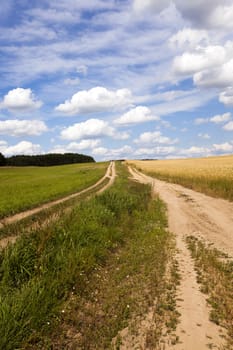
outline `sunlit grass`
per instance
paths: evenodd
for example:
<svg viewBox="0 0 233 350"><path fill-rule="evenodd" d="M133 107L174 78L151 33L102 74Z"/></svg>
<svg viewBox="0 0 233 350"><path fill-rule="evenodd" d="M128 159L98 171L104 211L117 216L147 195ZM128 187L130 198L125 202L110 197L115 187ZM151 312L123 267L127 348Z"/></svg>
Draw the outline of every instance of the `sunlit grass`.
<svg viewBox="0 0 233 350"><path fill-rule="evenodd" d="M0 218L7 216L49 201L83 189L93 184L105 174L108 163L89 163L87 164L82 164L68 165L49 167L20 167L10 168L0 167Z"/></svg>

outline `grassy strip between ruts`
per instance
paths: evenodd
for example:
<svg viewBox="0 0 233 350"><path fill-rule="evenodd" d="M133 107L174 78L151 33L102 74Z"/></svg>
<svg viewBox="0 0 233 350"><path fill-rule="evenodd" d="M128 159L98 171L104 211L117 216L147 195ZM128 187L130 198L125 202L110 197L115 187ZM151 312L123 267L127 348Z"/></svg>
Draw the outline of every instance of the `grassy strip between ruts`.
<svg viewBox="0 0 233 350"><path fill-rule="evenodd" d="M228 336L228 345L226 349L233 349L233 261L227 258L227 256L216 249L206 244L200 240L190 235L187 239L188 246L194 259L199 283L201 284L201 291L208 295L208 302L211 307L210 320L226 328Z"/></svg>
<svg viewBox="0 0 233 350"><path fill-rule="evenodd" d="M161 316L165 309L167 326L174 327L174 301L169 298L164 302L163 292L168 289L165 277L166 265L173 250L173 241L166 229L166 222L164 206L159 200L151 201L149 187L128 181L125 170L121 169L121 174L115 186L101 195L79 205L57 222L43 230L21 238L12 246L3 251L0 258L1 263L0 276L0 349L106 349L111 347L111 341L126 324L131 315L143 313L157 299ZM167 310L171 311L167 317ZM170 286L171 291L175 286ZM159 300L163 295L163 301ZM160 327L162 333L161 318Z"/></svg>
<svg viewBox="0 0 233 350"><path fill-rule="evenodd" d="M108 163L89 163L85 164L77 164L49 167L30 167L0 168L0 191L1 195L0 200L0 218L11 215L24 210L29 209L52 200L63 197L72 193L80 191L85 188L92 185L100 179L104 175L108 165Z"/></svg>

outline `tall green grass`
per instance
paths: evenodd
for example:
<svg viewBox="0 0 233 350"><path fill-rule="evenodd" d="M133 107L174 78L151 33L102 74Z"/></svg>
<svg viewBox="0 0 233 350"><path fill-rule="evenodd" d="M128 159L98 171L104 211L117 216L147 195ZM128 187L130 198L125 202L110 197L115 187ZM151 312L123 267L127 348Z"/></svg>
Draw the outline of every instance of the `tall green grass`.
<svg viewBox="0 0 233 350"><path fill-rule="evenodd" d="M148 265L146 269L150 272L149 262L153 255L159 262L156 271L156 280L158 284L165 272L165 263L168 258L165 247L168 240L168 235L165 229L166 221L163 207L157 202L157 211L151 204L149 187L129 182L123 170L124 176L119 177L114 187L101 195L79 205L55 224L32 234L23 236L13 245L3 251L0 258L0 350L39 348L41 335L50 333L50 327L58 324L62 314L61 308L74 289L78 299L87 293L87 288L96 269L105 264L109 256L129 242L129 248L132 242L131 256L131 262L137 261L141 255L140 263L132 265L131 271L132 275L141 269L141 263L148 256ZM119 312L118 317L114 325L104 331L113 335L123 326L128 314L126 304L129 298L130 290ZM149 255L150 244L154 248ZM136 247L141 248L140 253L135 251ZM42 345L41 349L45 349L45 345ZM110 294L115 292L111 290Z"/></svg>
<svg viewBox="0 0 233 350"><path fill-rule="evenodd" d="M22 167L10 168L4 167L0 168L0 218L31 208L38 205L81 190L93 184L104 175L108 164L106 163L89 163L87 164L78 164L49 167Z"/></svg>

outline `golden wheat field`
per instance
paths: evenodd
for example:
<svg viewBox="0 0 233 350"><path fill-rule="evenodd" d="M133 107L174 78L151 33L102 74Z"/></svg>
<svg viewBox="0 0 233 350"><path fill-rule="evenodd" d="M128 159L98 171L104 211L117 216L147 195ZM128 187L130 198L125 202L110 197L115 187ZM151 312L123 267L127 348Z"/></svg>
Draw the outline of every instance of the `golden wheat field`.
<svg viewBox="0 0 233 350"><path fill-rule="evenodd" d="M141 161L137 160L127 161L138 169L157 178L171 182L178 183L190 188L206 193L213 196L227 198L225 199L233 200L233 155L228 156L221 156L201 158L166 160Z"/></svg>

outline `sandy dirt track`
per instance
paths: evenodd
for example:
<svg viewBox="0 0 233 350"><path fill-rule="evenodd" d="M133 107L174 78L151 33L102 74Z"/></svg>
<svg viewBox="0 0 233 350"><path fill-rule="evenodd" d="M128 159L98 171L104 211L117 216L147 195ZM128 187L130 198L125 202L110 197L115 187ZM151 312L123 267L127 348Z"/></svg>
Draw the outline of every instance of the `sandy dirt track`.
<svg viewBox="0 0 233 350"><path fill-rule="evenodd" d="M17 222L25 218L33 215L38 213L43 210L45 210L57 205L65 202L73 198L79 197L81 195L93 190L99 186L107 179L109 180L107 184L104 185L101 189L96 192L96 194L100 194L108 188L113 184L116 176L115 165L114 161L110 163L104 176L97 182L93 185L79 192L74 193L70 195L51 202L45 204L35 208L17 214L6 218L0 221L0 228L6 225ZM2 249L6 247L10 243L14 243L18 237L16 236L9 236L11 237L6 237L0 240L0 248Z"/></svg>
<svg viewBox="0 0 233 350"><path fill-rule="evenodd" d="M222 335L224 331L213 323L209 321L209 309L206 302L206 297L200 291L196 278L196 273L194 269L194 265L184 240L186 235L191 235L202 238L233 258L233 204L225 200L213 198L178 185L164 182L145 175L136 170L129 167L129 170L133 178L139 182L151 184L154 193L157 193L162 200L166 203L168 211L169 230L175 234L178 250L177 259L181 276L181 284L178 288L177 296L178 300L178 310L181 315L179 324L176 331L180 341L177 345L166 345L166 349L185 350L202 350L211 348L216 349L220 349L224 342Z"/></svg>

